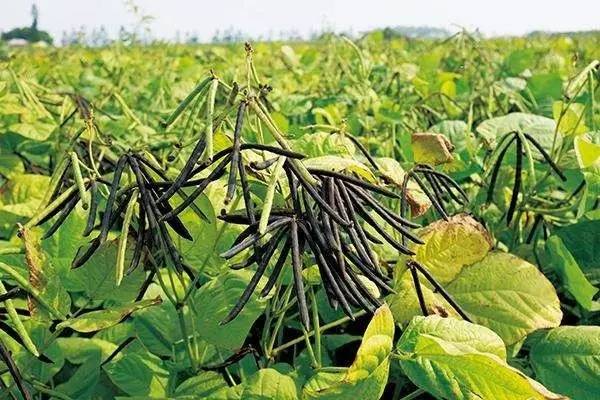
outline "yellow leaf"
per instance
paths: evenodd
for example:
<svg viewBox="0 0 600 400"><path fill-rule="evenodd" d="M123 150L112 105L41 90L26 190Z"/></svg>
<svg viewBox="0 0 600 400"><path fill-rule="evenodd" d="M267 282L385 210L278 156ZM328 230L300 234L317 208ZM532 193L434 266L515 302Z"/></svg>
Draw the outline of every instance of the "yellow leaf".
<svg viewBox="0 0 600 400"><path fill-rule="evenodd" d="M450 141L442 134L428 133L413 133L411 139L415 162L434 165L451 162L454 159L451 153L453 151L454 147Z"/></svg>
<svg viewBox="0 0 600 400"><path fill-rule="evenodd" d="M442 283L447 283L451 281L462 271L463 267L470 265L484 258L491 249L493 244L491 237L482 225L474 219L466 214L459 214L446 221L442 220L433 223L418 232L425 243L416 249L416 259L427 267L430 272Z"/></svg>
<svg viewBox="0 0 600 400"><path fill-rule="evenodd" d="M574 146L575 152L580 168L584 169L592 166L600 164L600 145L591 142L591 141L587 135L577 136L574 140Z"/></svg>
<svg viewBox="0 0 600 400"><path fill-rule="evenodd" d="M578 103L574 103L567 105L561 101L556 101L553 105L553 115L554 119L558 124L558 131L565 135L579 135L584 133L588 130L585 124L584 115L585 109L584 105Z"/></svg>

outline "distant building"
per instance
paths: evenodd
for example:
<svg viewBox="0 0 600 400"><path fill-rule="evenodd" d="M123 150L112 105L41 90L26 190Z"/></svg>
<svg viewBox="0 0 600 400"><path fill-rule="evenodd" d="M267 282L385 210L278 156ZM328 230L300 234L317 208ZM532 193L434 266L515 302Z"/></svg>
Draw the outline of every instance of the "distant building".
<svg viewBox="0 0 600 400"><path fill-rule="evenodd" d="M399 26L395 27L387 27L382 30L385 39L391 39L397 37L418 38L441 39L451 36L451 32L445 29L441 28L426 26Z"/></svg>
<svg viewBox="0 0 600 400"><path fill-rule="evenodd" d="M12 39L7 40L7 44L12 47L20 47L28 45L29 43L26 39L16 38Z"/></svg>

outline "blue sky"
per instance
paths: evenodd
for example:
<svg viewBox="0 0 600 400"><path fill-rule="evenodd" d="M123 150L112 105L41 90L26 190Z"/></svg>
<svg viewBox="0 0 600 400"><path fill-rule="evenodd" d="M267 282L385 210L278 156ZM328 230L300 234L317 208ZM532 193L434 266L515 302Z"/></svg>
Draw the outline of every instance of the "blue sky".
<svg viewBox="0 0 600 400"><path fill-rule="evenodd" d="M357 33L377 27L404 25L413 26L424 25L455 29L460 26L470 29L478 28L487 35L502 34L522 34L532 30L549 30L554 31L600 29L600 1L590 0L492 0L294 0L133 0L144 13L154 17L149 26L154 37L165 39L174 39L177 33L193 32L202 40L209 40L215 31L232 27L254 37L272 35L282 31L296 31L303 35L326 28ZM47 30L59 40L63 32L83 26L89 30L104 25L112 35L116 33L121 25L132 29L136 20L128 10L125 0L36 0L40 13L40 28ZM0 30L5 31L17 26L29 25L32 0L0 0Z"/></svg>

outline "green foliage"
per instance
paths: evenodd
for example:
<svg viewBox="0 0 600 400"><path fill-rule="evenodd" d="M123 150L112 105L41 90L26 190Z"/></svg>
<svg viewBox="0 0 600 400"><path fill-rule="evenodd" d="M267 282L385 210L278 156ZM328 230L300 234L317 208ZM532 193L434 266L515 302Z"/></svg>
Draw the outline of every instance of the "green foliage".
<svg viewBox="0 0 600 400"><path fill-rule="evenodd" d="M554 327L560 324L562 316L556 291L549 281L530 263L513 255L491 250L491 240L488 233L481 225L470 217L462 215L458 215L447 221L439 221L423 229L422 236L426 243L416 249L416 259L428 268L431 274L439 281L475 322L492 329L509 345L519 342L528 334L540 328ZM410 272L402 268L397 271L395 288L398 292L389 296L388 300L398 322L405 323L420 312ZM454 314L454 310L430 284L421 285L427 307L432 313L447 314Z"/></svg>
<svg viewBox="0 0 600 400"><path fill-rule="evenodd" d="M364 335L355 360L351 366L345 369L334 372L319 372L308 380L303 389L303 399L320 399L331 400L336 399L359 398L367 400L380 398L387 382L390 360L390 354L393 346L394 324L392 314L387 306L382 306L374 315Z"/></svg>
<svg viewBox="0 0 600 400"><path fill-rule="evenodd" d="M600 304L592 299L599 290L591 284L583 273L574 257L565 246L559 236L552 236L546 243L548 255L552 260L552 264L560 277L564 286L583 308L589 311L593 310L600 311Z"/></svg>
<svg viewBox="0 0 600 400"><path fill-rule="evenodd" d="M400 353L400 364L403 370L414 383L438 397L446 399L471 399L475 398L506 399L559 399L564 397L553 394L518 370L506 364L506 352L501 339L491 330L474 324L449 318L443 319L436 316L429 317L415 317L404 332L398 343L398 349Z"/></svg>
<svg viewBox="0 0 600 400"><path fill-rule="evenodd" d="M556 126L555 121L549 118L525 113L511 113L507 115L493 118L484 121L476 127L478 132L491 147L495 147L496 141L505 135L514 131L531 133L548 152L552 147L552 143Z"/></svg>
<svg viewBox="0 0 600 400"><path fill-rule="evenodd" d="M107 365L104 370L112 382L121 390L131 396L144 396L147 398L157 398L164 397L167 393L167 388L169 376L168 370L164 367L163 363L158 357L150 355L132 354L126 354L118 360Z"/></svg>
<svg viewBox="0 0 600 400"><path fill-rule="evenodd" d="M560 324L562 317L558 298L555 290L551 283L539 272L535 266L513 255L497 252L491 252L483 259L467 269L448 286L448 290L476 322L493 329L508 345L516 343L529 333L541 328L553 327ZM490 305L482 308L481 303Z"/></svg>
<svg viewBox="0 0 600 400"><path fill-rule="evenodd" d="M600 392L600 383L598 379L600 372L600 326L563 326L548 331L533 345L530 354L531 362L537 378L550 389L564 394L576 399L592 398Z"/></svg>
<svg viewBox="0 0 600 400"><path fill-rule="evenodd" d="M225 319L229 311L233 306L250 280L251 275L250 271L227 271L222 275L209 281L194 294L194 303L202 307L195 316L197 323L197 329L200 336L209 343L225 350L233 350L241 347L252 325L264 309L266 305L266 298L260 299L256 293L244 309L244 313L227 325L227 335L223 334L223 328L220 322ZM258 285L260 290L263 285Z"/></svg>
<svg viewBox="0 0 600 400"><path fill-rule="evenodd" d="M2 39L7 41L13 39L21 39L25 40L30 43L45 42L49 44L53 44L53 40L51 36L48 32L37 30L36 28L26 27L21 28L15 28L9 31L2 34Z"/></svg>
<svg viewBox="0 0 600 400"><path fill-rule="evenodd" d="M8 300L0 304L0 344L10 352L27 388L35 398L88 399L370 399L427 396L449 399L593 399L600 391L599 299L600 267L600 116L598 112L598 35L484 39L462 32L446 40L405 39L411 32L387 30L369 33L356 42L330 35L309 43L257 43L244 61L242 46L116 45L103 48L0 49L0 277ZM27 221L45 211L55 187L63 188L57 173L66 154L77 154L84 192L89 177L110 183L117 160L124 154L141 154L166 177L151 175L159 187L179 175L199 138L214 128L214 154L233 145L236 108L228 103L234 81L240 89L233 101L261 98L265 120L250 106L240 133L242 142L281 146L281 135L292 150L307 156L297 165L342 173L399 194L406 179L425 163L456 181L470 201L463 205L442 194L447 220L440 217L439 207L412 178L406 186L406 217L423 227L413 231L424 243L407 245L416 255L403 255L371 227L364 226L379 273L391 279L392 293L362 271L355 271L365 290L385 303L372 315L351 307L355 321L330 306L323 284L324 274L310 253L302 251L300 277L305 287L310 328L301 325L290 256L283 260L283 271L268 294L260 295L276 265L271 261L240 314L228 324L221 325L255 275L257 264L243 265L254 245L227 260L219 255L232 247L243 228L222 215L248 216L241 192L225 203L229 174L218 178L178 217L192 240L178 235L175 221L166 228L189 274L164 258L166 248L153 254L143 247L142 264L115 282L118 246L123 243L125 266L134 258L140 209L134 197L131 224L123 231L123 217L116 217L103 242L88 261L74 270L73 263L100 235L109 186L100 184L98 216L88 222L88 211L78 203L54 235L41 239L62 216L55 214L39 226ZM275 164L262 169L252 167L267 161L266 152L246 151L241 157L257 219L272 200L271 215L277 215L290 202L290 190L272 177ZM522 168L517 168L514 143L497 169L496 186L489 189L494 162L511 133L530 135L539 146L524 147ZM4 362L0 361L0 379L16 399L22 396ZM33 27L4 34L32 41L52 40ZM398 199L375 196L396 218L401 211ZM436 289L423 272L411 273L406 260L418 261L440 286ZM402 244L401 234L379 215L371 213L387 233ZM136 179L132 171L125 172L118 193L119 201ZM197 188L197 183L172 196L170 206L176 207ZM214 101L198 83L216 78ZM458 311L443 295L444 290L473 322L460 320ZM564 181L550 169L544 152L566 176ZM505 218L514 197L516 201L511 224ZM402 335L394 347L396 326L402 327ZM427 318L416 294L419 287ZM205 178L212 166L194 178Z"/></svg>

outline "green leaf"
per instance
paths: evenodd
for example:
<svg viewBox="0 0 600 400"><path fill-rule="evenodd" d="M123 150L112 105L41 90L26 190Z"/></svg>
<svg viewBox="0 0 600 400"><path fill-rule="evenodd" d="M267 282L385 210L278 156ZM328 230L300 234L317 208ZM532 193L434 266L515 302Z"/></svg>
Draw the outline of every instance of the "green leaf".
<svg viewBox="0 0 600 400"><path fill-rule="evenodd" d="M61 337L56 340L56 342L64 354L65 358L72 364L81 364L92 358L99 356L100 361L104 361L118 346L106 340L95 338L71 337Z"/></svg>
<svg viewBox="0 0 600 400"><path fill-rule="evenodd" d="M387 305L383 305L375 313L365 332L355 360L351 366L338 372L329 372L321 371L316 373L303 387L303 399L348 399L375 400L381 398L387 382L389 369L389 358L393 346L394 322L391 312Z"/></svg>
<svg viewBox="0 0 600 400"><path fill-rule="evenodd" d="M356 174L368 181L375 182L376 178L368 167L360 162L353 159L336 156L326 155L328 156L323 156L307 159L303 161L306 167L311 168L315 168L338 172L342 172L350 174Z"/></svg>
<svg viewBox="0 0 600 400"><path fill-rule="evenodd" d="M313 106L311 99L304 95L300 94L291 94L281 99L281 109L283 114L289 116L303 116L307 113L309 113ZM294 140L294 149L300 149L296 145L296 143Z"/></svg>
<svg viewBox="0 0 600 400"><path fill-rule="evenodd" d="M403 115L404 114L399 111L395 111L386 107L382 107L377 111L379 111L377 115L378 119L383 120L381 121L396 123L401 123L403 120Z"/></svg>
<svg viewBox="0 0 600 400"><path fill-rule="evenodd" d="M231 387L226 387L222 388L216 392L211 393L210 399L215 400L267 400L271 399L292 400L299 399L297 382L294 381L297 374L288 364L276 364L271 368L261 369L255 372L246 379L241 384Z"/></svg>
<svg viewBox="0 0 600 400"><path fill-rule="evenodd" d="M40 297L51 307L63 316L69 313L71 305L71 299L62 282L61 276L55 266L41 250L39 240L40 231L37 229L31 230L24 228L19 231L25 250L25 258L29 282L34 289L38 292ZM31 301L29 307L32 315L41 318L51 320L52 316L48 314L48 311L36 301Z"/></svg>
<svg viewBox="0 0 600 400"><path fill-rule="evenodd" d="M98 353L93 356L89 357L82 365L78 367L68 380L56 386L55 390L72 398L81 399L89 399L95 394L96 386L99 381L100 375L100 354Z"/></svg>
<svg viewBox="0 0 600 400"><path fill-rule="evenodd" d="M24 169L22 160L18 156L14 154L0 154L0 173L10 179L13 176L24 173Z"/></svg>
<svg viewBox="0 0 600 400"><path fill-rule="evenodd" d="M597 170L586 170L582 171L585 182L585 187L583 191L584 192L578 210L578 215L589 215L590 218L594 220L598 220L598 213L596 205L596 201L600 193L600 168ZM598 274L600 270L597 266L591 267L592 272L596 272ZM591 239L586 238L586 241Z"/></svg>
<svg viewBox="0 0 600 400"><path fill-rule="evenodd" d="M194 317L196 321L196 328L199 336L211 344L223 349L230 350L241 348L252 325L264 310L268 298L259 298L258 293L264 285L265 281L264 276L261 280L256 291L252 295L241 314L225 326L220 325L239 298L251 279L254 271L246 270L229 271L209 281L194 293L194 303L203 306ZM228 334L223 334L224 330Z"/></svg>
<svg viewBox="0 0 600 400"><path fill-rule="evenodd" d="M312 134L305 134L299 138L292 141L294 150L304 153L307 157L334 156L332 155L349 156L353 156L356 151L354 143L349 139L343 135L326 132L319 132Z"/></svg>
<svg viewBox="0 0 600 400"><path fill-rule="evenodd" d="M17 174L13 175L7 185L3 187L2 196L2 200L5 205L15 205L25 203L33 204L35 202L37 208L44 196L47 188L50 182L50 178L46 176L25 173L23 174ZM31 215L25 215L30 217L36 210L32 208Z"/></svg>
<svg viewBox="0 0 600 400"><path fill-rule="evenodd" d="M322 281L321 276L318 265L314 264L302 270L302 276L306 283L306 284L316 286L320 285Z"/></svg>
<svg viewBox="0 0 600 400"><path fill-rule="evenodd" d="M455 152L461 152L465 150L468 150L472 147L473 135L470 131L468 126L464 121L458 120L447 120L436 124L429 128L430 132L442 134L447 137L455 148Z"/></svg>
<svg viewBox="0 0 600 400"><path fill-rule="evenodd" d="M347 370L343 368L338 371L320 371L307 382L303 388L303 399L321 398L326 400L333 399L344 399L345 391L343 387L343 379Z"/></svg>
<svg viewBox="0 0 600 400"><path fill-rule="evenodd" d="M1 213L9 213L21 217L32 217L40 205L50 181L49 176L30 174L15 174L3 188L0 199L0 217L3 217Z"/></svg>
<svg viewBox="0 0 600 400"><path fill-rule="evenodd" d="M387 299L390 308L397 323L402 324L408 323L413 317L422 313L413 281L410 271L406 269L404 265L401 266L403 273L397 275L395 279L394 286L396 293L388 295ZM437 314L445 316L450 315L454 315L452 307L447 304L433 289L427 282L423 275L419 273L419 277L421 284L421 289L427 310L432 314Z"/></svg>
<svg viewBox="0 0 600 400"><path fill-rule="evenodd" d="M449 99L456 99L457 95L457 86L456 82L452 79L448 79L443 82L440 86L440 93L446 96L439 97L449 117L454 118L459 117L462 113L462 109L454 102Z"/></svg>
<svg viewBox="0 0 600 400"><path fill-rule="evenodd" d="M592 167L600 167L600 144L594 143L589 135L585 134L575 137L574 142L574 147L577 160L581 169L584 169Z"/></svg>
<svg viewBox="0 0 600 400"><path fill-rule="evenodd" d="M297 389L294 381L291 377L283 374L272 368L268 368L259 370L248 379L243 385L240 398L244 400L268 400L272 399L285 400L294 400L298 399Z"/></svg>
<svg viewBox="0 0 600 400"><path fill-rule="evenodd" d="M513 75L518 75L528 68L532 68L534 65L536 59L536 55L534 49L518 49L513 51L506 57L505 61L505 65L509 73Z"/></svg>
<svg viewBox="0 0 600 400"><path fill-rule="evenodd" d="M174 343L182 340L182 337L175 308L171 302L162 302L164 303L155 307L150 307L136 312L133 318L136 334L139 339L148 350L159 356L170 356L174 353L172 348Z"/></svg>
<svg viewBox="0 0 600 400"><path fill-rule="evenodd" d="M493 149L496 145L497 141L503 136L514 131L522 132L531 134L541 145L546 151L550 151L552 147L552 143L556 124L553 119L541 116L525 113L515 112L506 115L489 119L484 121L476 127L476 131L481 135L484 142L488 147ZM531 150L536 154L536 149ZM557 140L557 145L561 144Z"/></svg>
<svg viewBox="0 0 600 400"><path fill-rule="evenodd" d="M465 321L452 318L444 318L437 316L416 316L406 328L397 344L397 348L402 352L413 352L420 349L420 341L423 337L440 339L448 342L450 346L456 347L457 351L466 353L473 352L487 353L495 355L502 359L506 359L506 351L505 346L501 338L493 331L488 328Z"/></svg>
<svg viewBox="0 0 600 400"><path fill-rule="evenodd" d="M29 376L33 377L39 381L45 383L50 380L53 376L59 372L65 363L65 358L60 348L54 341L54 335L45 324L29 319L23 323L37 349L43 354L51 360L51 364L41 361L7 335L0 329L0 340L11 352L18 368L22 371L26 371Z"/></svg>
<svg viewBox="0 0 600 400"><path fill-rule="evenodd" d="M112 309L106 309L85 313L75 318L64 321L58 324L57 329L69 328L79 332L93 332L111 327L117 324L130 314L138 310L158 304L162 301L159 298L151 300L144 300L131 304Z"/></svg>
<svg viewBox="0 0 600 400"><path fill-rule="evenodd" d="M186 240L177 235L172 235L174 243L177 245L181 255L185 258L186 262L194 268L200 268L204 263L209 255L216 256L217 252L214 248L217 234L217 228L216 219L212 205L208 197L203 195L198 198L195 203L206 215L210 222L199 220L198 216L194 211L189 208L182 212L179 217L190 233L192 240ZM178 195L175 200L179 201ZM175 201L174 206L178 205Z"/></svg>
<svg viewBox="0 0 600 400"><path fill-rule="evenodd" d="M553 286L535 266L511 254L494 251L490 253L482 260L467 268L452 282L447 287L448 291L474 321L492 329L509 345L517 342L529 333L542 328L552 328L559 325L562 318L559 301Z"/></svg>
<svg viewBox="0 0 600 400"><path fill-rule="evenodd" d="M561 98L562 92L562 79L559 73L542 73L533 75L528 81L527 86L538 103L542 103L550 105L553 101Z"/></svg>
<svg viewBox="0 0 600 400"><path fill-rule="evenodd" d="M477 323L493 329L508 345L514 344L529 333L542 328L558 327L562 318L559 299L553 286L535 266L511 254L494 251L490 253L482 260L467 268L452 282L447 286L447 290L472 319Z"/></svg>
<svg viewBox="0 0 600 400"><path fill-rule="evenodd" d="M10 125L9 130L20 135L33 140L42 141L47 140L57 126L54 123L46 122L43 120L37 120L31 123L17 123Z"/></svg>
<svg viewBox="0 0 600 400"><path fill-rule="evenodd" d="M175 396L178 398L188 398L192 399L209 398L215 392L228 386L221 374L211 371L203 371L197 375L187 379L179 385L175 391Z"/></svg>
<svg viewBox="0 0 600 400"><path fill-rule="evenodd" d="M520 400L545 399L557 399L562 398L550 392L518 370L509 366L504 359L506 354L501 338L487 328L463 321L435 316L415 317L403 333L397 345L400 356L400 367L414 384L439 398L456 400L469 399Z"/></svg>
<svg viewBox="0 0 600 400"><path fill-rule="evenodd" d="M515 343L529 333L537 329L557 326L562 318L557 295L552 285L535 266L513 255L499 252L493 252L471 265L465 266L444 287L461 307L475 322L490 328L500 335L508 346ZM412 277L409 270L402 264L397 267L394 286L396 293L388 296L388 301L397 323L404 323L414 316L421 313ZM458 314L433 287L423 275L419 274L422 291L428 313L445 316ZM444 281L446 270L426 267L430 269L434 278ZM442 261L439 266L445 266Z"/></svg>
<svg viewBox="0 0 600 400"><path fill-rule="evenodd" d="M558 131L565 135L579 135L584 133L588 130L585 124L585 120L584 116L585 110L585 105L578 103L574 103L566 104L561 101L554 102L552 107L554 119L558 124Z"/></svg>
<svg viewBox="0 0 600 400"><path fill-rule="evenodd" d="M562 280L563 284L569 292L583 308L589 311L594 310L600 310L600 303L593 301L593 297L599 290L590 283L581 270L577 262L569 251L565 246L559 236L553 235L546 241L546 248L548 252L550 261Z"/></svg>
<svg viewBox="0 0 600 400"><path fill-rule="evenodd" d="M119 286L116 286L114 275L114 270L118 245L117 241L113 240L109 240L101 245L91 258L82 267L75 270L71 270L67 276L65 284L68 290L74 292L84 292L86 296L90 299L98 301L111 301L120 304L128 303L134 300L145 278L145 273L141 267L137 269L125 277Z"/></svg>
<svg viewBox="0 0 600 400"><path fill-rule="evenodd" d="M71 269L71 264L77 253L79 247L89 242L89 239L82 236L86 223L86 213L83 212L82 208L78 206L74 209L56 232L51 236L41 242L41 247L50 262L61 277L66 277L69 273ZM47 226L51 226L49 222Z"/></svg>
<svg viewBox="0 0 600 400"><path fill-rule="evenodd" d="M105 365L104 369L113 383L118 387L129 395L134 396L146 396L146 398L161 398L166 396L168 384L169 374L163 363L158 357L148 354L127 353L117 360Z"/></svg>
<svg viewBox="0 0 600 400"><path fill-rule="evenodd" d="M14 94L8 94L3 96L0 102L0 114L5 115L14 115L19 114L26 115L31 111L26 107L20 104L20 100L18 96ZM0 82L0 85L6 84L4 82Z"/></svg>
<svg viewBox="0 0 600 400"><path fill-rule="evenodd" d="M559 236L563 243L574 258L581 269L588 279L593 280L600 279L600 220L594 220L592 221L583 221L560 228L556 231L556 235Z"/></svg>
<svg viewBox="0 0 600 400"><path fill-rule="evenodd" d="M550 389L562 393L571 397L575 400L586 400L596 398L600 392L600 326L564 326L550 330L531 347L530 359L537 378Z"/></svg>

